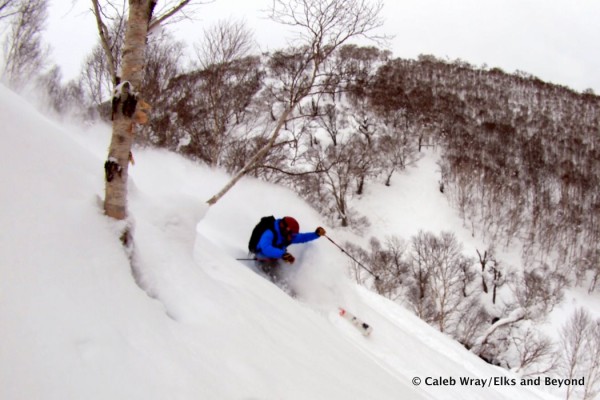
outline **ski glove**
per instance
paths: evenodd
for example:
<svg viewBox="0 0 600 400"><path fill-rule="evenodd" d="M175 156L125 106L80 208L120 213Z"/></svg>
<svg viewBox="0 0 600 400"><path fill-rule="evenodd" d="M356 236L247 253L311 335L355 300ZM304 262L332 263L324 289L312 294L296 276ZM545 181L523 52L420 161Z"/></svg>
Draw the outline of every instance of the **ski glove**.
<svg viewBox="0 0 600 400"><path fill-rule="evenodd" d="M315 232L318 236L324 236L326 233L325 229L321 227L318 227Z"/></svg>
<svg viewBox="0 0 600 400"><path fill-rule="evenodd" d="M286 252L282 257L283 260L291 264L294 263L295 259L294 256L289 253Z"/></svg>

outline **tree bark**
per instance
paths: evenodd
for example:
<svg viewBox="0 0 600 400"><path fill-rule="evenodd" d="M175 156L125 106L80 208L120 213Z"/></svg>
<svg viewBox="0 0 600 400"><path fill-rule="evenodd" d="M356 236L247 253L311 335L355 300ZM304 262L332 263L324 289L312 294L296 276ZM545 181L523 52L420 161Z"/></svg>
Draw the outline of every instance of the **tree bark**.
<svg viewBox="0 0 600 400"><path fill-rule="evenodd" d="M108 216L121 220L127 218L127 184L129 160L134 136L134 125L133 116L137 102L137 91L141 86L145 61L146 37L153 7L155 4L155 0L129 0L129 10L128 23L123 50L122 64L121 83L115 90L113 101L113 125L111 143L109 148L108 159L105 165L106 179L104 210Z"/></svg>

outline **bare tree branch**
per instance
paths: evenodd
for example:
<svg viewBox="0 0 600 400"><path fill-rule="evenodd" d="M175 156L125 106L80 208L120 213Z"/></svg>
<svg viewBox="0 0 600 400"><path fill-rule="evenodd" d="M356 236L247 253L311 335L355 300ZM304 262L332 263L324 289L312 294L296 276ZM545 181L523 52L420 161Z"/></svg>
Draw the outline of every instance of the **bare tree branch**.
<svg viewBox="0 0 600 400"><path fill-rule="evenodd" d="M149 25L149 31L151 31L158 26L168 23L175 23L185 19L193 19L198 10L196 6L212 3L213 1L182 0L175 1L171 0L164 3L166 4L154 12L154 16Z"/></svg>
<svg viewBox="0 0 600 400"><path fill-rule="evenodd" d="M381 0L371 3L367 0L273 0L269 16L273 20L284 25L291 26L299 30L300 43L295 54L282 53L283 66L291 62L292 68L287 70L289 80L282 85L282 94L288 98L283 103L283 110L267 144L257 152L223 189L206 202L212 206L247 173L265 158L275 143L282 129L300 102L310 94L313 89L325 60L340 46L351 37L360 36L376 38L371 32L384 24L379 15L383 5Z"/></svg>
<svg viewBox="0 0 600 400"><path fill-rule="evenodd" d="M4 18L7 18L17 14L18 10L18 0L1 0L0 3L0 20Z"/></svg>
<svg viewBox="0 0 600 400"><path fill-rule="evenodd" d="M101 45L108 60L107 67L108 67L113 80L113 84L116 85L117 84L116 77L116 66L114 58L111 49L111 45L109 41L109 35L108 30L102 19L102 11L99 4L98 0L92 0L93 8L93 13L95 17L97 25L100 38Z"/></svg>

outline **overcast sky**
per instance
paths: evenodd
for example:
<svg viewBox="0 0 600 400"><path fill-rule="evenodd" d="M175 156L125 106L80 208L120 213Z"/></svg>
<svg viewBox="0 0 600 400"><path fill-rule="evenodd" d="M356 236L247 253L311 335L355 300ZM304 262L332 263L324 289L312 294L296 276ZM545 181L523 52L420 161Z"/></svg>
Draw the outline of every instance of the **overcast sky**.
<svg viewBox="0 0 600 400"><path fill-rule="evenodd" d="M500 67L507 72L524 71L550 82L568 86L579 91L590 88L600 95L600 0L384 0L384 24L383 33L394 36L389 48L396 57L415 58L420 54L431 54L440 58L452 60L459 58L476 66ZM55 62L62 67L65 78L72 78L79 74L81 62L96 39L96 25L89 10L90 0L77 0L74 6L71 0L51 0L51 21L48 31ZM169 27L178 37L191 43L200 39L203 29L215 21L228 18L243 19L254 32L256 41L262 50L284 47L293 34L263 17L272 0L215 0L214 3L203 6L199 20Z"/></svg>

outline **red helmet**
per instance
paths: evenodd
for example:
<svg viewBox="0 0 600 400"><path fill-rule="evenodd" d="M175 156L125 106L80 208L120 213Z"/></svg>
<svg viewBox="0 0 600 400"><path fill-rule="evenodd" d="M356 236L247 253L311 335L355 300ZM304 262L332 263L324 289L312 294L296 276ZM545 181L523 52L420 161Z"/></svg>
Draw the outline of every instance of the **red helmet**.
<svg viewBox="0 0 600 400"><path fill-rule="evenodd" d="M287 216L282 219L284 225L289 232L294 234L298 234L300 230L298 222L292 217Z"/></svg>

